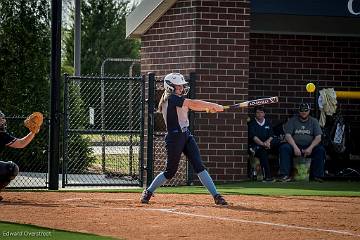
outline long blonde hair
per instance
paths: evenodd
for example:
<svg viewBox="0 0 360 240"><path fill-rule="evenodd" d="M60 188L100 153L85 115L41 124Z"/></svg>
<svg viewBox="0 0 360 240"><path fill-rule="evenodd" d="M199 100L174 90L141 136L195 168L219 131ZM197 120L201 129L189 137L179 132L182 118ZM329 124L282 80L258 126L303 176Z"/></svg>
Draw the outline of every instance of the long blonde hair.
<svg viewBox="0 0 360 240"><path fill-rule="evenodd" d="M159 102L157 111L160 112L162 112L162 104L166 101L167 101L171 94L172 93L166 90L165 89L161 97Z"/></svg>

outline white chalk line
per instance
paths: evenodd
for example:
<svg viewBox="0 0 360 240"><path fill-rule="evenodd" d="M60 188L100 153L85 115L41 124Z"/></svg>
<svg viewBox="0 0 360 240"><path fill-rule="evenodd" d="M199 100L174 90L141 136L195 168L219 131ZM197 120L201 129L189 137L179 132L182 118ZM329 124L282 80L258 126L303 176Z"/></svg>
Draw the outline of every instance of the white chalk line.
<svg viewBox="0 0 360 240"><path fill-rule="evenodd" d="M69 201L75 201L84 199L82 198L69 198L67 199L63 199L59 201L63 201L66 202Z"/></svg>
<svg viewBox="0 0 360 240"><path fill-rule="evenodd" d="M178 211L177 209L173 208L168 209L156 208L143 208L145 209L139 208L111 208L109 209L120 210L140 210L153 211L157 211L179 215L204 218L215 220L229 221L236 222L253 224L262 225L266 225L270 226L281 227L290 229L294 229L312 231L331 233L351 236L360 237L360 235L358 234L352 233L345 230L339 230L327 229L317 228L307 227L292 225L277 223L268 222L262 221L255 221L242 219L238 219L225 217L219 217L206 215L189 213Z"/></svg>
<svg viewBox="0 0 360 240"><path fill-rule="evenodd" d="M274 226L288 228L304 230L316 231L323 232L333 233L352 236L359 237L360 237L360 235L356 234L343 230L344 231L328 229L316 228L299 226L284 224L260 221L254 221L241 219L237 219L224 217L218 217L205 215L195 214L177 211L178 210L169 210L165 212L167 212L176 214L180 215L184 215L188 216L205 218L218 220L231 221L245 223Z"/></svg>
<svg viewBox="0 0 360 240"><path fill-rule="evenodd" d="M68 201L73 201L82 200L86 201L90 200L105 201L111 201L109 202L115 201L113 202L120 201L134 201L134 199L130 198L122 198L114 199L98 198L70 198L66 199L64 199L60 200L65 202Z"/></svg>

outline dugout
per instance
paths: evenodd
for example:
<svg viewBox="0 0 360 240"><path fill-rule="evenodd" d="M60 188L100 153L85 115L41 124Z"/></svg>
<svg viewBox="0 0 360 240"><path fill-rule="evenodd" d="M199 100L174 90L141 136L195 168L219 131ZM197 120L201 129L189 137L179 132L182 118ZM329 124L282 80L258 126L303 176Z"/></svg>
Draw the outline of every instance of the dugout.
<svg viewBox="0 0 360 240"><path fill-rule="evenodd" d="M187 76L192 72L196 73L196 98L216 102L226 105L262 97L279 96L279 103L269 106L267 114L273 120L279 122L287 119L300 102L309 102L314 109L314 94L306 92L305 85L310 81L327 88L333 87L340 91L358 91L360 87L360 0L306 0L302 1L290 0L231 0L227 1L213 0L190 1L186 0L155 0L141 2L127 18L127 37L141 39L141 69L142 73L153 72L160 77L172 71L177 71ZM197 112L194 116L194 133L197 137L204 162L215 181L230 182L242 180L247 178L248 155L247 150L247 125L248 109L212 115ZM343 116L355 124L360 121L360 108L357 100L345 99L340 102Z"/></svg>
<svg viewBox="0 0 360 240"><path fill-rule="evenodd" d="M328 180L360 180L360 140L358 137L360 133L360 122L351 120L351 118L342 116L341 110L336 110L338 111L331 116L326 116L326 123L323 129L323 140L322 142L326 148L327 156L325 167L326 173L325 175Z"/></svg>

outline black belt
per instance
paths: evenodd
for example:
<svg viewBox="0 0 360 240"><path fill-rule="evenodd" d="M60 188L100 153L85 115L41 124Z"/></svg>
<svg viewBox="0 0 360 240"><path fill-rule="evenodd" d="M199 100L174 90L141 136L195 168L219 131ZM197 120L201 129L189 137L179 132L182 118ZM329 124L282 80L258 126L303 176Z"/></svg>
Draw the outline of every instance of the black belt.
<svg viewBox="0 0 360 240"><path fill-rule="evenodd" d="M177 133L182 132L182 133L190 131L189 130L189 128L188 127L184 127L180 129L180 132L179 129L177 129L169 131L171 133Z"/></svg>

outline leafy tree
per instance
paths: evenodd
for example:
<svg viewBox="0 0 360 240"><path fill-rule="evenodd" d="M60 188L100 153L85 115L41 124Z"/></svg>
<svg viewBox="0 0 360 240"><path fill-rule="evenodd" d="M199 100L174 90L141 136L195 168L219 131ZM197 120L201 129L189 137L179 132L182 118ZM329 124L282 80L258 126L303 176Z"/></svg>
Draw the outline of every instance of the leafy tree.
<svg viewBox="0 0 360 240"><path fill-rule="evenodd" d="M68 173L85 173L90 165L95 162L96 158L92 155L92 151L89 147L90 143L88 139L82 137L81 134L75 133L69 133L67 137L68 137L67 153L69 158L66 164ZM84 129L87 121L87 116L85 110L83 101L80 97L80 87L78 83L73 80L69 85L69 89L70 100L68 108L69 108L69 128L74 129Z"/></svg>
<svg viewBox="0 0 360 240"><path fill-rule="evenodd" d="M1 109L8 117L21 116L25 116L34 111L42 111L47 117L49 98L50 40L50 29L49 0L0 0L0 89ZM46 128L48 125L46 120L44 126L38 135L28 147L20 150L7 148L7 150L2 152L1 159L16 161L22 171L38 171L42 172L47 170L47 143L48 137ZM8 129L15 136L21 137L28 133L23 125L21 117L8 119Z"/></svg>
<svg viewBox="0 0 360 240"><path fill-rule="evenodd" d="M102 63L106 58L139 58L139 53L140 45L137 40L125 39L126 27L126 16L129 12L129 1L120 1L106 0L102 1L94 0L83 0L81 4L81 75L98 74L99 76ZM69 108L69 115L72 115L77 124L76 129L90 129L83 123L88 123L87 114L89 107L94 108L96 113L101 113L100 98L101 81L79 81L75 87L69 88L69 95L75 104ZM72 136L69 142L69 156L77 152L78 159L72 156L68 164L68 172L85 172L94 160L90 157L91 152L79 151L77 149L88 144L85 139L80 136ZM72 70L74 55L74 9L71 9L70 24L68 24L69 28L64 31L64 56L63 69ZM115 103L118 99L112 101L114 95L118 95L117 88L110 83L106 83L105 102L110 102L119 109L123 106L129 107L129 105L120 101ZM108 63L106 66L106 73L110 73L124 75L128 75L130 63L121 64L117 63ZM123 120L118 120L121 116L113 117L115 110L119 110L112 107L111 109L106 107L105 113L105 117L107 125L111 125L118 121L126 122L127 115L122 116ZM95 114L95 125L91 128L101 129L100 114ZM128 83L117 83L124 85L124 89ZM85 154L89 154L88 158L84 158ZM139 67L136 72L139 74Z"/></svg>
<svg viewBox="0 0 360 240"><path fill-rule="evenodd" d="M47 0L2 0L0 3L0 81L1 107L4 112L9 114L26 115L34 111L48 112L49 93L50 45L49 5Z"/></svg>
<svg viewBox="0 0 360 240"><path fill-rule="evenodd" d="M81 71L82 75L91 74L99 74L102 62L107 58L138 58L139 54L140 44L138 40L130 39L125 39L126 31L126 16L129 12L129 1L121 1L105 0L101 1L95 0L82 1L81 10L81 55ZM65 65L73 66L73 62L74 54L73 50L74 34L74 25L73 22L65 34ZM124 75L128 75L128 70L131 63L123 64L107 64L106 72ZM71 19L74 19L74 10L70 11L72 15Z"/></svg>

